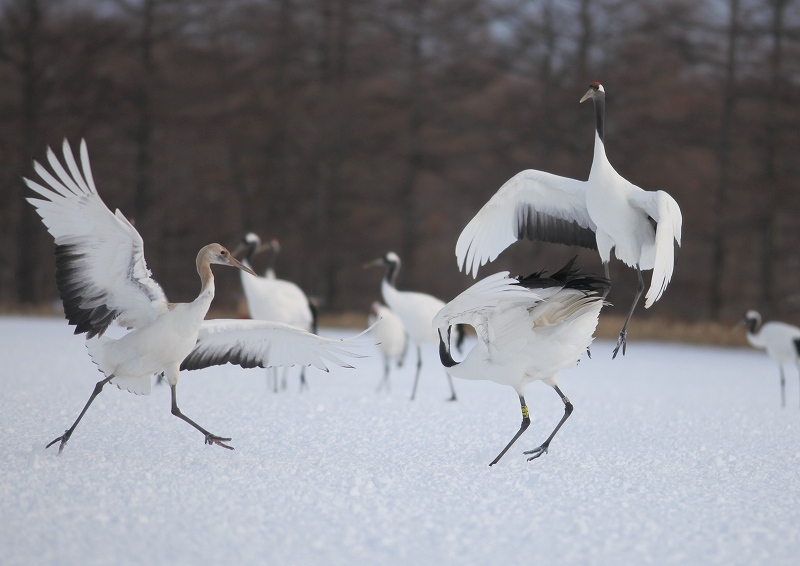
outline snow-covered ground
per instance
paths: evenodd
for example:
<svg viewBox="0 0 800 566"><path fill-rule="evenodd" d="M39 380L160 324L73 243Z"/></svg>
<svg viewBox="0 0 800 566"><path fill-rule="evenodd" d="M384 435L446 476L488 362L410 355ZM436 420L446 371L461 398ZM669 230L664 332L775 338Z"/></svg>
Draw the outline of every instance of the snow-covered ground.
<svg viewBox="0 0 800 566"><path fill-rule="evenodd" d="M96 401L61 455L42 447L71 424L99 378L82 342L61 319L0 318L3 359L0 405L0 559L1 565L60 564L460 564L797 564L800 556L800 398L796 373L788 371L788 409L780 409L777 367L761 352L647 343L630 340L626 358L611 360L612 343L595 342L590 359L561 375L560 384L576 408L545 456L528 464L521 452L539 445L562 415L563 406L553 390L537 382L527 389L533 424L496 467L487 466L520 426L519 404L512 389L487 382L455 382L461 400L449 404L447 385L433 347L427 350L417 401L408 401L413 377L413 362L393 376L391 394L375 394L383 366L377 357L360 360L354 370L309 373L310 391L299 394L296 374L292 374L288 391L274 395L266 386L266 370L244 370L230 366L182 374L178 389L182 411L216 434L233 437L234 451L204 445L202 435L170 414L169 387L155 387L151 397L137 397L109 386Z"/></svg>

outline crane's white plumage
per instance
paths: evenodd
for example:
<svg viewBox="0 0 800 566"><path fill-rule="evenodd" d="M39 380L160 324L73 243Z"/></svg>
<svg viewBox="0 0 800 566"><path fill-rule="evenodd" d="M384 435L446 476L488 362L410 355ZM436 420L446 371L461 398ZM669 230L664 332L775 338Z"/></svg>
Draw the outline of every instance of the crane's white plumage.
<svg viewBox="0 0 800 566"><path fill-rule="evenodd" d="M110 381L134 393L149 394L151 376L163 372L171 387L173 413L206 435L206 443L232 448L224 443L229 440L213 435L183 415L177 405L176 390L180 365L192 351L199 352L192 359L192 370L229 361L245 366L298 364L324 365L325 361L346 366L340 358L353 355L341 348L338 342L309 336L305 331L270 325L245 325L240 321L203 322L216 290L210 264L226 265L249 271L220 244L210 244L201 249L196 258L196 267L201 279L201 292L192 303L168 303L162 289L151 277L144 259L142 239L130 222L118 211L113 215L99 197L93 181L85 142L81 142L82 171L78 168L69 145L65 140L63 147L68 173L49 148L47 154L55 177L35 161L34 169L48 187L25 178L26 184L43 198L28 198L55 239L57 262L56 279L68 319L76 328L76 333L86 333L90 356L104 375L72 427L48 446L60 440L62 449L94 399ZM101 336L114 319L131 331L117 339ZM198 336L203 336L212 346L198 344Z"/></svg>
<svg viewBox="0 0 800 566"><path fill-rule="evenodd" d="M249 231L244 237L239 247L234 251L234 255L244 252L243 264L252 268L253 256L266 249L268 253L268 265L263 277L244 272L240 273L241 281L247 302L249 313L252 319L278 322L290 325L313 333L317 332L317 315L311 301L298 285L292 282L276 278L274 267L275 259L280 250L279 243L274 239L263 245L259 235ZM277 370L272 368L273 391L277 392L278 388ZM304 367L300 374L301 389L307 386ZM285 389L288 367L285 367L282 382Z"/></svg>
<svg viewBox="0 0 800 566"><path fill-rule="evenodd" d="M140 235L119 210L112 214L97 194L91 171L85 142L81 142L80 151L83 174L78 168L67 140L62 146L69 173L63 168L54 153L48 148L47 153L48 161L58 177L53 177L39 162L34 162L34 170L50 188L25 178L26 185L43 197L26 199L34 206L56 243L57 280L67 319L76 326L76 333L86 332L89 337L103 333L114 318L122 326L136 328L152 323L167 311L167 299L161 287L153 280L145 262L143 242Z"/></svg>
<svg viewBox="0 0 800 566"><path fill-rule="evenodd" d="M401 320L408 334L409 338L416 346L418 358L416 375L411 399L414 400L422 362L421 355L421 345L427 343L438 344L438 336L431 324L432 319L441 309L444 305L443 301L428 294L410 291L400 291L394 286L401 264L399 256L394 252L389 252L384 256L367 265L385 265L387 270L381 284L381 291L384 302ZM448 379L452 393L451 400L456 400L456 394L448 374Z"/></svg>
<svg viewBox="0 0 800 566"><path fill-rule="evenodd" d="M377 346L384 360L384 376L378 390L385 386L389 388L389 379L390 367L393 362L400 366L406 353L408 344L408 336L402 320L388 307L376 301L372 303L368 320L372 328L371 332L377 342Z"/></svg>
<svg viewBox="0 0 800 566"><path fill-rule="evenodd" d="M747 324L747 340L753 347L765 350L768 355L779 364L782 404L785 408L785 385L784 364L791 362L795 364L800 373L800 328L783 322L773 321L762 324L762 317L756 310L748 310L743 321Z"/></svg>
<svg viewBox="0 0 800 566"><path fill-rule="evenodd" d="M315 317L310 305L310 300L300 287L294 283L286 280L276 278L273 266L270 264L264 277L241 272L241 280L251 318L258 320L266 320L280 322L313 332L316 327ZM243 247L247 254L243 263L252 268L253 256L264 248L259 237L253 233L248 233L243 240ZM273 240L267 245L273 258L278 252L277 242Z"/></svg>
<svg viewBox="0 0 800 566"><path fill-rule="evenodd" d="M466 226L457 241L456 254L458 266L476 276L480 266L495 259L504 249L519 239L559 243L597 249L608 273L612 248L618 259L637 270L641 279L640 270L653 270L651 284L646 295L645 307L649 308L661 297L672 277L674 265L674 241L680 245L682 220L680 208L674 199L664 191L645 191L620 176L607 159L603 140L604 88L598 83L594 83L581 100L594 99L597 127L592 167L587 181L581 181L534 170L522 171L506 182ZM617 346L625 346L626 321ZM642 286L641 282L631 310L635 308Z"/></svg>
<svg viewBox="0 0 800 566"><path fill-rule="evenodd" d="M557 375L560 370L576 365L592 341L603 301L602 296L609 284L606 279L581 275L571 267L574 260L549 278L540 273L524 278L510 278L507 272L496 273L478 282L451 301L435 316L433 323L440 338L440 356L449 374L462 379L490 380L514 388L520 399L523 421L519 432L491 464L496 463L530 423L524 393L526 385L539 379L555 389L565 403L565 416L544 444L531 452L533 459L546 452L552 438L572 411L572 406L557 387ZM452 326L460 323L474 326L478 338L477 343L461 362L455 362L450 354L449 332Z"/></svg>

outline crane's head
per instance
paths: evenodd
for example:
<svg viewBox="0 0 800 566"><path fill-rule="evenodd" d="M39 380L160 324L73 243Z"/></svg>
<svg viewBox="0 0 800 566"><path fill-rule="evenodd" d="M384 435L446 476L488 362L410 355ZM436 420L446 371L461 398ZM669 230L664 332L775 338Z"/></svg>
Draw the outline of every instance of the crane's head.
<svg viewBox="0 0 800 566"><path fill-rule="evenodd" d="M363 265L364 268L385 266L387 269L385 279L390 285L394 286L398 271L401 263L398 255L394 252L390 251L383 256Z"/></svg>
<svg viewBox="0 0 800 566"><path fill-rule="evenodd" d="M214 243L206 246L200 250L197 260L198 267L203 263L225 265L238 268L252 275L256 275L250 268L244 265L236 259L230 251L220 244Z"/></svg>
<svg viewBox="0 0 800 566"><path fill-rule="evenodd" d="M276 254L280 253L281 249L280 243L276 238L272 238L269 242L265 244L259 251L269 250L271 253Z"/></svg>
<svg viewBox="0 0 800 566"><path fill-rule="evenodd" d="M605 91L602 85L598 82L593 82L590 86L588 91L584 94L580 100L580 104L587 100L596 98L600 96L604 96Z"/></svg>
<svg viewBox="0 0 800 566"><path fill-rule="evenodd" d="M401 264L400 259L398 255L394 252L390 251L383 256L367 263L363 267L363 268L384 266L389 267L394 266L395 270Z"/></svg>
<svg viewBox="0 0 800 566"><path fill-rule="evenodd" d="M248 232L237 246L232 253L234 257L239 257L243 255L249 260L251 257L261 245L261 240L259 236L252 232Z"/></svg>
<svg viewBox="0 0 800 566"><path fill-rule="evenodd" d="M753 325L754 322L756 326L760 325L762 319L760 313L754 310L748 310L744 316L743 322Z"/></svg>

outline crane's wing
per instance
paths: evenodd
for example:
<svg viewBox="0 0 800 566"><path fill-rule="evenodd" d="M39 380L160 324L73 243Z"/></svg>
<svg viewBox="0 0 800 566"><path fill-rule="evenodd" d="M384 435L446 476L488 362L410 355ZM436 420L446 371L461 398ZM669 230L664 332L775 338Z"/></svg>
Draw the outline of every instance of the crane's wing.
<svg viewBox="0 0 800 566"><path fill-rule="evenodd" d="M204 321L200 329L195 347L181 364L181 369L192 370L229 363L235 364L244 368L286 366L311 366L328 371L327 363L348 368L353 367L340 358L357 358L364 357L348 350L367 345L369 341L353 340L358 337L342 340L326 338L286 324L259 320L218 319Z"/></svg>
<svg viewBox="0 0 800 566"><path fill-rule="evenodd" d="M489 276L477 282L444 306L434 318L432 324L445 336L448 328L456 324L468 324L474 327L479 338L488 348L493 342L491 321L501 312L507 311L518 305L532 306L542 299L540 295L519 284L517 279L509 277L509 272L503 271ZM527 312L523 308L521 312Z"/></svg>
<svg viewBox="0 0 800 566"><path fill-rule="evenodd" d="M681 240L682 214L676 201L667 193L663 191L649 191L639 190L629 193L629 202L642 210L656 222L655 246L655 257L651 283L646 296L645 308L649 308L652 304L660 298L671 279L674 266L674 248L673 239L680 246Z"/></svg>
<svg viewBox="0 0 800 566"><path fill-rule="evenodd" d="M508 180L465 227L457 241L456 252L458 266L476 277L479 267L494 259L506 248L519 239L526 238L531 240L579 246L597 250L595 227L586 208L584 182L535 170L524 170Z"/></svg>
<svg viewBox="0 0 800 566"><path fill-rule="evenodd" d="M62 145L67 172L49 147L47 153L48 161L55 176L34 160L34 169L48 187L28 179L23 179L28 187L43 197L25 199L32 204L55 240L56 248L56 278L66 317L76 327L75 333L86 333L89 338L102 334L115 318L120 325L134 328L148 324L167 308L167 299L161 287L153 280L145 262L142 237L121 212L111 213L98 195L92 175L85 141L81 140L80 153L82 172L78 167L67 139Z"/></svg>

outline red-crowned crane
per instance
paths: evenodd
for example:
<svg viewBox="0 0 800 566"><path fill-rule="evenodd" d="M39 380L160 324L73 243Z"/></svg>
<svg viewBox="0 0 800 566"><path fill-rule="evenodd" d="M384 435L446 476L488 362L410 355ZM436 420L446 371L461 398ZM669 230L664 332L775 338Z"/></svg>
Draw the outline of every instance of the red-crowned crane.
<svg viewBox="0 0 800 566"><path fill-rule="evenodd" d="M75 334L86 333L89 354L104 378L98 382L79 416L65 433L49 443L47 448L60 441L59 454L94 400L108 383L138 394L149 394L153 376L162 372L171 386L171 413L204 434L206 444L232 449L227 438L212 434L182 413L177 404L176 388L180 369L197 369L231 362L247 368L300 364L327 369L326 363L350 367L341 357L357 357L342 347L342 341L327 339L283 324L244 320L204 320L215 293L212 264L232 266L251 273L222 246L216 243L202 247L195 260L201 284L200 294L192 303L170 303L146 266L143 241L139 233L120 211L111 212L98 195L91 171L86 143L80 142L80 168L66 139L63 146L65 168L49 147L46 155L54 175L36 161L33 168L46 186L25 178L26 185L43 198L28 198L55 240L56 278L66 317L75 328ZM102 335L113 321L130 330L116 340Z"/></svg>
<svg viewBox="0 0 800 566"><path fill-rule="evenodd" d="M274 261L280 251L279 243L274 239L264 245L257 234L250 232L245 235L241 243L232 253L237 256L244 252L243 264L252 269L253 257L266 249L269 255L267 268L264 276L241 272L241 281L247 302L249 312L251 319L280 322L317 334L317 309L313 301L309 299L299 286L290 281L279 279L275 276ZM300 389L307 387L304 367L300 374ZM277 369L272 367L273 377L273 388L277 393ZM286 388L286 373L289 369L284 367L283 388Z"/></svg>
<svg viewBox="0 0 800 566"><path fill-rule="evenodd" d="M374 266L385 266L386 270L381 286L381 291L384 303L402 320L410 339L416 346L418 358L415 378L411 400L415 398L422 362L421 345L427 343L438 344L438 337L431 324L433 318L445 304L442 300L425 293L409 291L401 291L396 288L395 284L401 263L399 256L394 252L388 252L384 256L365 265L365 267ZM456 394L450 375L446 374L451 392L451 401L457 400ZM457 341L460 345L463 333ZM460 326L457 331L462 332Z"/></svg>
<svg viewBox="0 0 800 566"><path fill-rule="evenodd" d="M800 374L800 328L783 322L775 321L763 323L761 315L756 310L748 310L745 315L744 321L747 326L747 339L751 346L763 350L779 364L782 408L786 406L784 364L790 362L794 363Z"/></svg>
<svg viewBox="0 0 800 566"><path fill-rule="evenodd" d="M593 99L596 121L596 129L593 161L588 181L581 181L536 170L524 170L508 180L465 227L457 241L456 254L459 267L476 276L480 266L494 260L505 248L520 239L575 245L597 250L604 265L607 279L612 248L619 260L636 269L638 280L637 291L613 352L615 358L621 346L624 355L626 348L627 327L644 288L641 270L653 270L650 287L646 296L645 308L649 308L661 297L671 278L674 266L674 241L680 245L682 221L681 211L675 200L664 191L645 191L619 175L607 158L604 143L605 89L595 81L579 102Z"/></svg>
<svg viewBox="0 0 800 566"><path fill-rule="evenodd" d="M527 452L530 461L546 453L553 438L573 411L573 406L557 385L557 375L560 370L575 366L591 343L606 292L610 284L606 278L582 274L572 268L574 259L549 278L541 272L525 277L511 278L506 271L482 279L449 302L435 317L433 323L439 334L441 360L450 375L461 379L488 380L513 387L519 398L523 419L518 432L490 464L495 465L530 425L530 417L524 396L526 384L539 380L552 387L564 403L564 415L550 435L540 446ZM450 328L456 324L469 324L475 328L478 339L477 343L460 363L454 360L450 350Z"/></svg>

